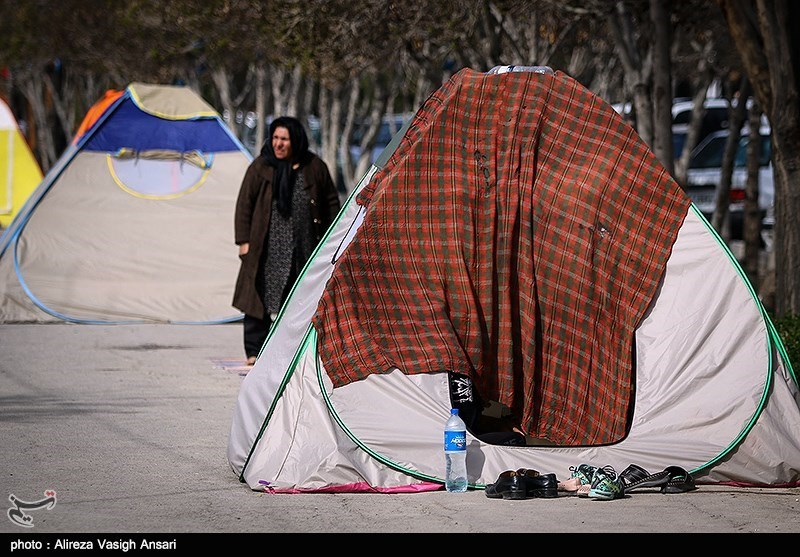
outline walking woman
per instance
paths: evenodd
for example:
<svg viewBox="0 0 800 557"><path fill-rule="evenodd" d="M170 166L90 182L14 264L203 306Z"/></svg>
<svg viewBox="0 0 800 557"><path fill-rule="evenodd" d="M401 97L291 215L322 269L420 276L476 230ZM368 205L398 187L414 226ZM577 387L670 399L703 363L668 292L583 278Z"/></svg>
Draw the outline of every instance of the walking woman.
<svg viewBox="0 0 800 557"><path fill-rule="evenodd" d="M325 162L309 150L308 138L302 125L296 118L283 116L271 121L268 138L260 154L249 166L242 181L235 210L235 242L239 247L240 265L232 305L244 313L244 346L248 365L253 365L266 339L271 325L304 265L341 208L338 193Z"/></svg>

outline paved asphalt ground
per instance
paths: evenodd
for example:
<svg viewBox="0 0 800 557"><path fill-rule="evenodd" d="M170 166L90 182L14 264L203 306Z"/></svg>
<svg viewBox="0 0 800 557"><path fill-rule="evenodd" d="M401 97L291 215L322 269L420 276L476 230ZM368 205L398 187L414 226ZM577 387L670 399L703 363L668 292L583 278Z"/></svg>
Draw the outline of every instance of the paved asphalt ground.
<svg viewBox="0 0 800 557"><path fill-rule="evenodd" d="M622 499L606 502L570 497L509 501L488 499L482 490L453 495L443 491L413 494L327 494L265 495L250 490L231 470L225 458L231 418L241 381L241 325L195 326L165 325L107 326L59 324L0 325L0 494L8 509L0 519L1 546L21 541L80 539L81 533L115 541L145 534L216 533L229 534L254 533L260 536L237 536L237 543L275 543L267 534L289 533L800 533L800 488L737 488L701 485L696 492L669 495L637 492ZM12 500L39 503L50 489L56 492L56 505L19 511ZM178 550L190 543L179 537ZM567 546L574 537L559 540Z"/></svg>

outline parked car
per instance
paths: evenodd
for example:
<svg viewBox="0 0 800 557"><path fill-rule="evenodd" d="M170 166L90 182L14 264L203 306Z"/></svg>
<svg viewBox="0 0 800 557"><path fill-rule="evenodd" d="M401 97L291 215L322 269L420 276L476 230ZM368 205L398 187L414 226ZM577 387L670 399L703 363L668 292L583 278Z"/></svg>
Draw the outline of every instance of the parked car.
<svg viewBox="0 0 800 557"><path fill-rule="evenodd" d="M719 130L709 135L693 150L687 173L687 192L694 204L709 220L712 216L716 206L716 192L720 182L722 159L730 130ZM746 126L742 131L736 152L729 196L730 201L729 210L731 239L742 239L743 211L747 173L747 148L749 133ZM761 142L760 166L758 175L759 203L762 220L762 228L771 228L774 220L774 182L770 130L768 125L762 125L760 130Z"/></svg>
<svg viewBox="0 0 800 557"><path fill-rule="evenodd" d="M694 103L692 100L684 98L675 98L672 105L672 121L673 155L676 160L681 156L691 120ZM728 127L729 113L729 103L727 99L721 98L709 98L704 101L705 111L698 138L698 143L711 133ZM612 107L629 122L635 127L635 118L630 102L612 104Z"/></svg>
<svg viewBox="0 0 800 557"><path fill-rule="evenodd" d="M711 133L728 128L730 112L730 105L727 99L721 98L711 98L704 101L705 110L697 141L697 145ZM690 100L673 102L672 110L673 155L676 160L681 156L691 120L694 102Z"/></svg>

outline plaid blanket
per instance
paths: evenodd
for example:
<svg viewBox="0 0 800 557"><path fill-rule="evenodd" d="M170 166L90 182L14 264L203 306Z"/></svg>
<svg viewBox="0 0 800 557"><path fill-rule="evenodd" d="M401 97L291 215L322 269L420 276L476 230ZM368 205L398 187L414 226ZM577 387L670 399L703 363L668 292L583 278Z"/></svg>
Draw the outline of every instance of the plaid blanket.
<svg viewBox="0 0 800 557"><path fill-rule="evenodd" d="M319 354L336 387L396 368L410 374L449 370L469 375L483 398L497 400L512 409L527 434L563 445L611 443L625 437L633 406L635 371L634 334L655 294L690 202L634 131L606 103L567 75L524 72L490 75L464 69L425 101L389 162L360 193L357 201L367 209L362 227L335 267L314 317Z"/></svg>

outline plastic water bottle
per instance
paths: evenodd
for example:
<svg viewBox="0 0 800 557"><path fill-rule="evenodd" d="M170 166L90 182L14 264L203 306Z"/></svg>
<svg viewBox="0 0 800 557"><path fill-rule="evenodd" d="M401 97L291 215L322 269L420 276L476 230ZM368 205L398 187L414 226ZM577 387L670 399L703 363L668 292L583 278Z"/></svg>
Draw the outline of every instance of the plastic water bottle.
<svg viewBox="0 0 800 557"><path fill-rule="evenodd" d="M453 408L444 430L444 447L446 466L445 487L448 492L465 492L467 488L466 449L466 425L459 415L459 409Z"/></svg>

